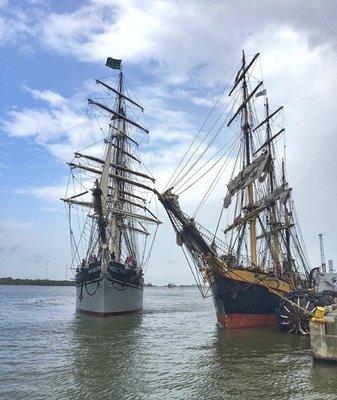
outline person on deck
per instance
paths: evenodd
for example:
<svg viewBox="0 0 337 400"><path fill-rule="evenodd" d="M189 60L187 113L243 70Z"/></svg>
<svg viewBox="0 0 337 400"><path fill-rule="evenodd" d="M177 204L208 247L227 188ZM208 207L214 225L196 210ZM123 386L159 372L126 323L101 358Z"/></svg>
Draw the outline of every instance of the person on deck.
<svg viewBox="0 0 337 400"><path fill-rule="evenodd" d="M125 268L128 268L129 262L129 257L131 256L128 255L125 260L125 261L124 265L125 263Z"/></svg>
<svg viewBox="0 0 337 400"><path fill-rule="evenodd" d="M132 255L128 255L126 258L125 262L125 266L127 269L131 267L133 258Z"/></svg>
<svg viewBox="0 0 337 400"><path fill-rule="evenodd" d="M135 270L137 266L137 264L136 260L132 257L131 256L130 268L133 270Z"/></svg>
<svg viewBox="0 0 337 400"><path fill-rule="evenodd" d="M81 264L81 270L85 268L86 265L86 261L83 257Z"/></svg>

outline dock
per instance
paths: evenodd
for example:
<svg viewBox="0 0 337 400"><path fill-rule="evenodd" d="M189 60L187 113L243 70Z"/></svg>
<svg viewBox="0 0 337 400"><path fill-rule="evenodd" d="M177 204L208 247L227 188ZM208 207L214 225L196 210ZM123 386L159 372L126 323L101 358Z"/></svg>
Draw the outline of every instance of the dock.
<svg viewBox="0 0 337 400"><path fill-rule="evenodd" d="M310 322L310 341L313 358L319 360L337 362L337 304L324 307L317 307L314 316Z"/></svg>

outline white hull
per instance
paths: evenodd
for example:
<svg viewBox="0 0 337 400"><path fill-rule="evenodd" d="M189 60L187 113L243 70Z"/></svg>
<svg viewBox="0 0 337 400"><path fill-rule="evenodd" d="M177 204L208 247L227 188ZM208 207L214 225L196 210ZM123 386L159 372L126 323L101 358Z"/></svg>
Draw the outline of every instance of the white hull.
<svg viewBox="0 0 337 400"><path fill-rule="evenodd" d="M85 284L76 286L76 307L78 311L89 314L105 315L109 315L140 310L143 306L143 287L130 286L128 285L124 286L116 282L111 282L105 276L97 281L86 283Z"/></svg>

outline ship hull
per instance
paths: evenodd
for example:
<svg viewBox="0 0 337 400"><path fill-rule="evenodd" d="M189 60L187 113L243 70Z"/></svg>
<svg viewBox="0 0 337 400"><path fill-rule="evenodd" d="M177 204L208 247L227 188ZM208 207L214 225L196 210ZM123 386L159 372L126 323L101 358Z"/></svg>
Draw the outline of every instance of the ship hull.
<svg viewBox="0 0 337 400"><path fill-rule="evenodd" d="M246 328L272 325L276 325L275 311L279 303L279 296L274 292L269 291L266 286L256 283L233 279L219 274L215 274L211 287L213 292L213 299L218 322L226 328Z"/></svg>
<svg viewBox="0 0 337 400"><path fill-rule="evenodd" d="M81 283L76 286L76 307L77 311L86 314L100 316L107 316L126 313L141 310L143 306L143 287L117 282L104 276L98 279Z"/></svg>

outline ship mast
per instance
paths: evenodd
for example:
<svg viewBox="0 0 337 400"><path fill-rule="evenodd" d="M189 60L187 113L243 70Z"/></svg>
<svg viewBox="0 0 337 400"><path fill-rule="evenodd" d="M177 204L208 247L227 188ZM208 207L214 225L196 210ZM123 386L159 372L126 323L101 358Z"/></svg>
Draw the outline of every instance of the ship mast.
<svg viewBox="0 0 337 400"><path fill-rule="evenodd" d="M284 107L280 107L270 115L268 97L265 101L265 119L253 128L252 102L254 97L265 95L266 90L258 91L264 83L260 81L253 90L249 91L247 74L259 56L258 52L247 65L244 50L242 56L242 65L236 77L234 86L229 94L230 96L241 83L240 89L242 101L237 110L228 122L227 127L241 114L241 128L244 147L243 167L239 173L228 185L228 193L224 201L224 208L228 207L231 201L231 197L242 189L242 195L246 193L246 205L242 207L243 199L240 207L245 213L245 217L235 216L234 223L225 229L226 233L240 226L238 238L237 254L240 254L240 248L244 238L246 224L249 223L249 245L251 265L258 268L257 251L257 240L264 237L266 238L276 270L280 272L281 252L276 200L277 202L283 189L278 187L275 176L272 141L284 131L284 128L272 136L270 120ZM257 150L254 144L253 135L258 135L257 130L266 123L266 140ZM260 192L256 193L254 182L258 177L264 181L264 176L268 177L267 193L263 199ZM259 215L267 208L269 212L270 233L267 231ZM257 219L261 225L262 234L257 237Z"/></svg>
<svg viewBox="0 0 337 400"><path fill-rule="evenodd" d="M273 239L273 248L275 268L276 273L280 268L280 248L278 228L278 224L276 210L276 203L272 202L270 209L271 226L271 230ZM267 135L266 143L268 143L269 165L269 190L271 194L275 188L274 163L272 157L271 132L269 106L268 96L266 99L265 105L266 113L266 137Z"/></svg>
<svg viewBox="0 0 337 400"><path fill-rule="evenodd" d="M109 247L114 254L116 262L120 262L121 254L121 249L122 233L120 228L123 224L123 216L120 214L112 214L111 223L111 234ZM115 134L116 140L116 146L114 154L113 163L117 166L125 166L123 156L125 153L125 137L122 135L125 130L125 122L118 118L117 121L117 133ZM113 208L118 209L123 209L123 202L118 201L125 191L124 188L125 183L117 178L113 178L112 183L112 188ZM124 112L122 104L123 86L123 74L121 70L119 74L117 105L117 113L123 116ZM115 168L115 172L116 176L124 174L122 170Z"/></svg>
<svg viewBox="0 0 337 400"><path fill-rule="evenodd" d="M209 271L228 271L238 269L254 270L253 275L257 270L268 275L274 271L275 278L289 282L291 288L296 287L308 270L305 256L294 220L297 216L293 211L291 200L291 189L285 179L284 166L282 176L278 169L277 138L285 131L275 120L284 107L280 106L271 111L262 80L257 79L252 71L260 53L256 54L248 61L243 50L240 68L235 77L234 83L228 95L232 97L232 110L226 122L228 127L235 123L233 128L236 158L223 153L222 157L233 161L233 166L215 232L211 233L196 222L195 216L200 209L200 204L192 218L182 211L178 200L180 195L199 180L189 181L201 170L205 176L210 171L208 161L212 159L213 155L198 169L193 169L196 162L186 171L189 160L183 165L179 164L170 181L171 186L162 194L158 194L158 198L165 208L177 235L177 244L186 248L191 258L188 263L193 262L198 276L202 279L208 279L213 284ZM224 231L225 235L230 232L230 237L221 242L217 235L224 209L228 209L227 221ZM192 144L184 156L190 152L191 160L199 146ZM264 103L254 100L263 95ZM228 141L228 152L232 150L232 143ZM258 120L261 110L263 115L263 121ZM209 190L213 190L212 183ZM210 145L214 143L211 138ZM283 263L284 273L281 267Z"/></svg>
<svg viewBox="0 0 337 400"><path fill-rule="evenodd" d="M243 80L242 91L243 89L243 123L242 127L244 134L245 141L246 161L246 166L251 165L251 127L249 117L249 100L247 84L245 72L245 54L243 50L242 62ZM250 226L249 229L251 259L251 263L255 266L257 265L256 240L256 217L252 216L249 221ZM254 189L253 182L247 186L248 202L248 211L252 210L254 203Z"/></svg>
<svg viewBox="0 0 337 400"><path fill-rule="evenodd" d="M98 214L99 216L98 221L101 246L102 268L102 272L106 274L108 263L110 260L110 254L109 243L114 235L111 235L109 241L107 237L107 225L109 210L108 205L108 201L110 193L110 171L112 160L112 154L114 147L113 143L114 129L113 122L114 114L112 114L110 118L109 131L109 137L107 141L107 149L103 167L98 187L93 191L94 201L97 204L101 204L101 209ZM117 227L116 217L112 214L112 225ZM120 96L118 96L118 105L117 112L120 113ZM118 127L118 133L120 130L120 119L117 119ZM117 192L117 186L114 184L114 191ZM121 83L121 74L120 72L119 87ZM116 147L115 155L118 149ZM118 235L118 231L116 230L116 234Z"/></svg>
<svg viewBox="0 0 337 400"><path fill-rule="evenodd" d="M258 52L246 66L246 60L244 50L242 53L242 65L236 77L234 85L229 93L229 97L234 92L239 85L242 92L242 102L230 119L226 125L230 126L240 114L241 116L241 130L243 134L244 148L244 157L242 169L237 177L233 181L224 202L224 207L227 208L231 201L231 196L241 188L247 195L246 206L243 208L246 214L244 218L239 217L234 219L234 223L225 229L225 234L237 227L240 227L240 233L238 239L237 255L240 252L240 248L244 238L246 224L249 223L249 244L251 264L257 268L257 245L256 220L259 210L254 206L255 197L253 179L249 178L255 174L260 163L265 165L266 160L264 154L256 161L253 157L257 152L253 153L254 148L252 138L252 117L251 102L259 89L263 85L263 81L259 82L253 90L249 92L248 87L247 73L254 64L259 56ZM248 182L245 185L244 181Z"/></svg>
<svg viewBox="0 0 337 400"><path fill-rule="evenodd" d="M292 257L291 253L290 232L291 225L290 220L290 214L286 202L284 205L285 231L286 247L286 265L287 273L290 273L292 269ZM283 159L282 162L282 179L283 185L286 185L285 170L285 164Z"/></svg>
<svg viewBox="0 0 337 400"><path fill-rule="evenodd" d="M89 210L87 214L88 224L83 226L78 243L88 242L85 257L87 261L97 256L101 264L101 273L106 274L112 261L122 265L124 261L123 257L131 257L141 270L145 261L146 240L150 233L147 229L148 225L161 223L148 207L147 193L154 192L154 188L148 185L146 181L156 182L153 177L141 171L141 160L137 157L136 148L140 145L136 140L135 133L140 131L148 135L149 131L138 122L127 115L127 111L129 107L143 112L143 107L125 94L124 75L120 70L116 87L112 87L107 83L96 79L97 84L109 92L109 100L112 92L114 100L114 106L110 108L105 102L101 102L88 98L88 104L98 109L100 113L104 114L108 113L109 123L109 128L107 137L101 140L104 145L104 154L101 159L94 154L88 154L81 151L75 152L75 158L78 162L67 163L71 169L95 176L94 188L83 191L84 186L73 175L73 179L80 183L82 190L79 194L74 186L74 195L61 199L71 207L81 207L82 211ZM121 60L108 58L106 65L111 68L121 70ZM81 262L82 257L79 256L78 246L75 242L76 258ZM92 190L92 202L83 196L88 195Z"/></svg>

